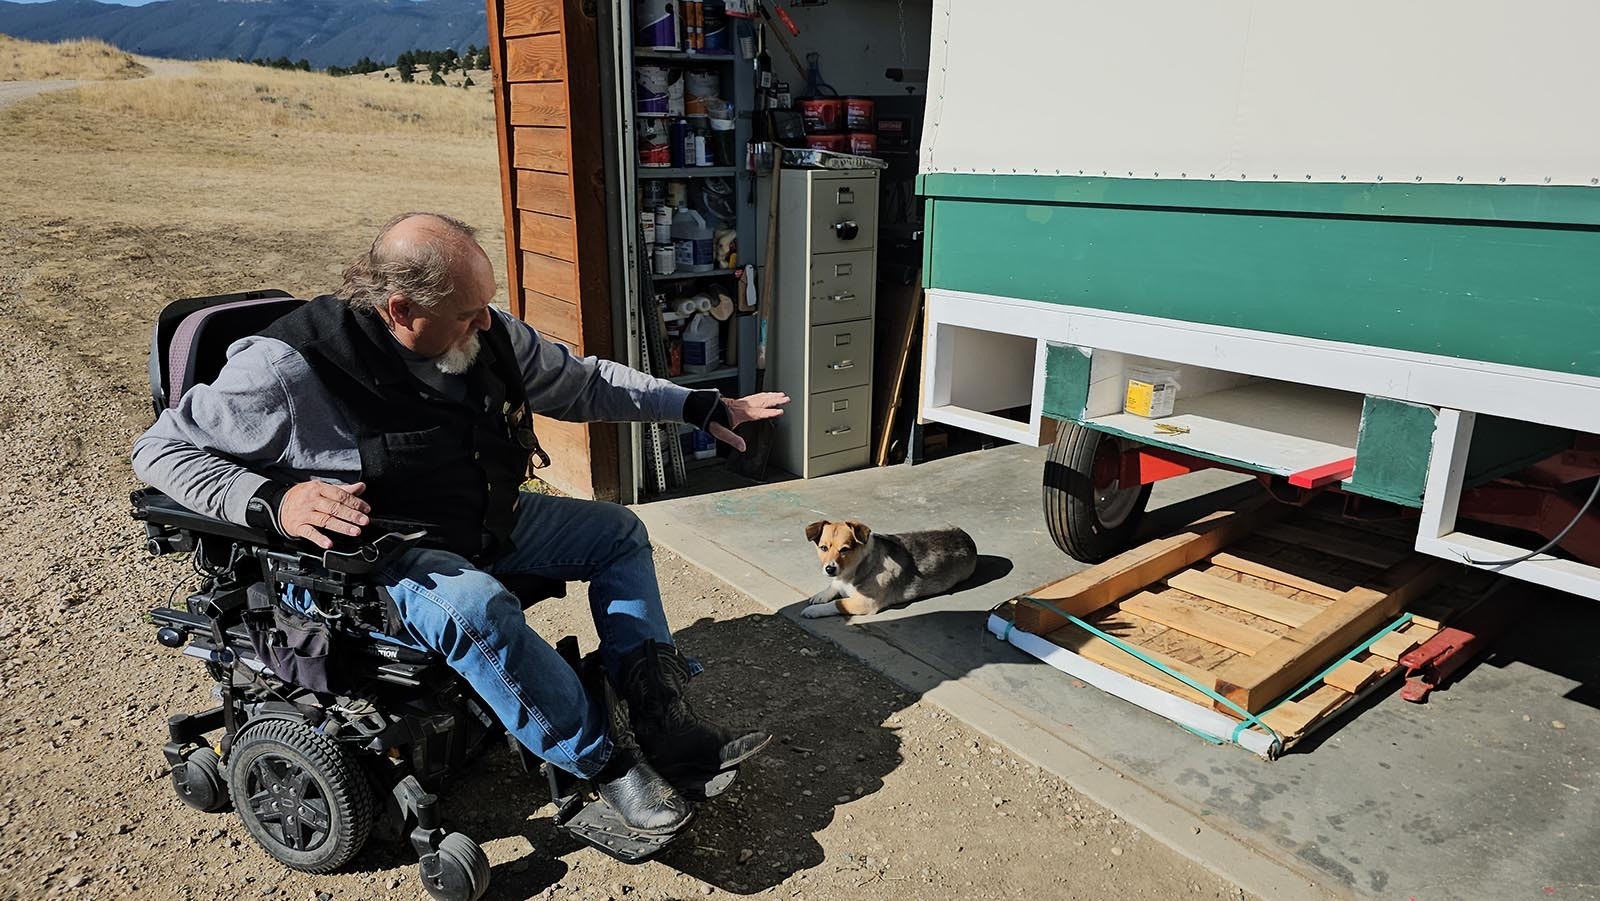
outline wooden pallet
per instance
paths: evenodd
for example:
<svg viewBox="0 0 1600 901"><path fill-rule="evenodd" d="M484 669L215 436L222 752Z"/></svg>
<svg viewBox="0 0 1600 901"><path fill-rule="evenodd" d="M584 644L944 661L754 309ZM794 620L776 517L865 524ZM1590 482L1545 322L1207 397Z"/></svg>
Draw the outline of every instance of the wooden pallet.
<svg viewBox="0 0 1600 901"><path fill-rule="evenodd" d="M1487 588L1488 580L1442 561L1415 554L1397 530L1339 523L1325 513L1270 506L1215 514L1182 533L1149 543L1092 568L1019 596L996 616L1058 648L1192 703L1242 720L1236 710L1065 619L1056 610L1076 617L1258 716L1289 745L1337 715L1398 670L1398 656L1431 637L1458 607ZM1409 610L1414 617L1293 698L1285 698Z"/></svg>

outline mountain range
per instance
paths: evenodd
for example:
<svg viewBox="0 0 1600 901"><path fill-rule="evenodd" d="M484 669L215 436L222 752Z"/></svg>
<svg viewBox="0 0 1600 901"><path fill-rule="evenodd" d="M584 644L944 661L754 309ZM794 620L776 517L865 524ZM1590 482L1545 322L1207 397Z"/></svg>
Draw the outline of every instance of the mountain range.
<svg viewBox="0 0 1600 901"><path fill-rule="evenodd" d="M0 1L0 33L27 40L54 41L75 38L98 38L129 52L158 57L184 59L307 59L313 67L350 66L362 57L391 62L403 51L416 49L465 51L469 45L483 46L488 42L485 0L160 0L140 6L120 6L85 0L20 3Z"/></svg>

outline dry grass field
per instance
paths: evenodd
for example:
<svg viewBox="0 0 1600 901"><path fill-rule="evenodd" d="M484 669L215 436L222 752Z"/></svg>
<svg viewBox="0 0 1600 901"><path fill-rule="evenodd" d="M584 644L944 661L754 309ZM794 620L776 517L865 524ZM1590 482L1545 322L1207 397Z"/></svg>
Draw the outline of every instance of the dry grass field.
<svg viewBox="0 0 1600 901"><path fill-rule="evenodd" d="M147 556L140 527L128 518L129 446L152 419L145 367L150 327L159 308L174 298L276 286L305 296L333 289L342 267L392 214L409 209L441 209L476 224L503 283L502 213L488 93L206 63L187 76L107 82L30 98L0 109L0 503L0 800L0 898L421 899L412 853L376 842L344 872L321 878L292 872L266 856L234 816L199 814L173 796L161 753L167 715L212 705L201 666L155 643L143 612L192 587L189 561ZM683 561L657 552L667 609L682 644L709 667L695 690L715 715L739 724L762 723L779 737L677 847L649 865L629 869L557 833L543 787L495 752L453 786L445 816L484 845L495 868L490 898L659 899L746 894L783 898L1236 898L1236 890L1048 776ZM542 604L529 615L540 634L595 640L580 587L567 601Z"/></svg>
<svg viewBox="0 0 1600 901"><path fill-rule="evenodd" d="M144 76L149 70L129 54L98 40L75 40L49 44L19 40L0 33L0 81L133 79Z"/></svg>

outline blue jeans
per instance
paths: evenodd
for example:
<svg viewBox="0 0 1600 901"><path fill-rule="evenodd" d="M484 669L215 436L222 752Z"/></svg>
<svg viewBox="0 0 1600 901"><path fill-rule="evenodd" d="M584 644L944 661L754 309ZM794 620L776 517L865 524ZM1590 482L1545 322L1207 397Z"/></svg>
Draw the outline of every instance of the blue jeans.
<svg viewBox="0 0 1600 901"><path fill-rule="evenodd" d="M518 599L501 585L495 575L526 575L589 583L589 602L607 672L616 681L622 658L649 640L670 645L673 639L664 615L647 530L633 512L616 504L522 493L509 550L480 571L458 554L415 548L383 571L380 580L389 590L412 639L401 643L443 654L451 667L466 679L517 739L539 758L576 775L590 778L601 769L612 753L603 698L591 697L569 665L527 624Z"/></svg>

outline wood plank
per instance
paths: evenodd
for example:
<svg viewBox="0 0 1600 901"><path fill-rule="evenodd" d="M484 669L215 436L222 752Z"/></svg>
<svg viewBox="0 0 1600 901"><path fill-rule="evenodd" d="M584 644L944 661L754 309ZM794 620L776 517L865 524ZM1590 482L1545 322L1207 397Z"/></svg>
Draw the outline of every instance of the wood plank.
<svg viewBox="0 0 1600 901"><path fill-rule="evenodd" d="M1348 701L1352 695L1331 685L1324 685L1299 701L1285 702L1259 718L1285 739L1302 734L1321 717Z"/></svg>
<svg viewBox="0 0 1600 901"><path fill-rule="evenodd" d="M874 465L887 466L889 451L894 438L897 414L902 404L901 399L922 312L924 299L919 268L910 285L900 285L883 282L879 285L874 316L879 325L875 343L874 368Z"/></svg>
<svg viewBox="0 0 1600 901"><path fill-rule="evenodd" d="M536 415L534 425L540 444L551 457L551 466L535 471L535 476L573 496L592 497L590 436L588 427L582 424L563 422Z"/></svg>
<svg viewBox="0 0 1600 901"><path fill-rule="evenodd" d="M520 245L522 249L569 262L575 262L577 255L575 224L572 220L526 210L519 211Z"/></svg>
<svg viewBox="0 0 1600 901"><path fill-rule="evenodd" d="M517 83L509 85L509 124L513 126L544 126L565 127L568 123L568 100L565 82L535 82L531 83Z"/></svg>
<svg viewBox="0 0 1600 901"><path fill-rule="evenodd" d="M572 263L525 251L522 255L523 275L523 288L576 304L579 300L576 270Z"/></svg>
<svg viewBox="0 0 1600 901"><path fill-rule="evenodd" d="M526 37L511 38L504 41L506 57L506 81L513 82L561 81L567 79L567 64L562 37L559 33Z"/></svg>
<svg viewBox="0 0 1600 901"><path fill-rule="evenodd" d="M1177 679L1169 676L1106 640L1093 636L1074 625L1070 624L1047 635L1048 640L1079 655L1174 694L1203 705L1211 705L1214 699ZM1171 669L1215 690L1215 681L1212 675L1180 661L1141 647L1141 652Z"/></svg>
<svg viewBox="0 0 1600 901"><path fill-rule="evenodd" d="M516 208L571 219L573 214L572 191L571 179L564 175L517 169L516 174Z"/></svg>
<svg viewBox="0 0 1600 901"><path fill-rule="evenodd" d="M559 32L561 26L562 10L561 0L502 0L503 19L502 36L511 37Z"/></svg>
<svg viewBox="0 0 1600 901"><path fill-rule="evenodd" d="M1168 585L1206 599L1256 615L1287 626L1300 627L1323 612L1324 608L1305 602L1283 597L1210 574L1191 570L1187 570L1167 578Z"/></svg>
<svg viewBox="0 0 1600 901"><path fill-rule="evenodd" d="M1065 624L1067 620L1055 612L1027 603L1027 599L1042 600L1071 615L1081 617L1140 590L1248 535L1263 520L1277 515L1277 507L1262 507L1258 504L1238 511L1220 511L1197 522L1185 532L1147 543L1066 578L1022 595L1017 606L1017 626L1034 634L1045 634Z"/></svg>
<svg viewBox="0 0 1600 901"><path fill-rule="evenodd" d="M1274 524L1259 531L1263 536L1289 544L1310 548L1326 554L1381 569L1392 567L1412 554L1410 549L1400 550L1375 544L1366 544L1323 532L1287 524Z"/></svg>
<svg viewBox="0 0 1600 901"><path fill-rule="evenodd" d="M513 161L516 168L565 174L569 173L569 160L568 131L564 128L532 127L513 128Z"/></svg>
<svg viewBox="0 0 1600 901"><path fill-rule="evenodd" d="M525 321L544 337L554 339L581 350L578 306L574 303L549 296L539 292L524 289Z"/></svg>
<svg viewBox="0 0 1600 901"><path fill-rule="evenodd" d="M1214 565L1265 580L1288 586L1332 600L1353 585L1335 576L1310 576L1271 566L1230 553L1225 552L1214 555L1210 560ZM1342 588L1327 582L1346 582Z"/></svg>
<svg viewBox="0 0 1600 901"><path fill-rule="evenodd" d="M1378 672L1370 666L1355 659L1350 659L1324 677L1324 682L1351 694L1359 693L1363 688L1378 676Z"/></svg>
<svg viewBox="0 0 1600 901"><path fill-rule="evenodd" d="M1376 656L1396 661L1408 651L1417 646L1418 642L1416 637L1399 630L1386 635L1370 646L1369 651Z"/></svg>
<svg viewBox="0 0 1600 901"><path fill-rule="evenodd" d="M1277 640L1279 636L1151 592L1143 592L1119 603L1119 609L1148 619L1184 633L1242 653L1252 655Z"/></svg>
<svg viewBox="0 0 1600 901"><path fill-rule="evenodd" d="M1383 626L1405 607L1435 586L1450 567L1446 561L1414 557L1386 572L1378 585L1357 587L1341 596L1328 609L1254 656L1231 660L1219 675L1223 694L1253 713L1260 710L1317 672L1328 660Z"/></svg>

